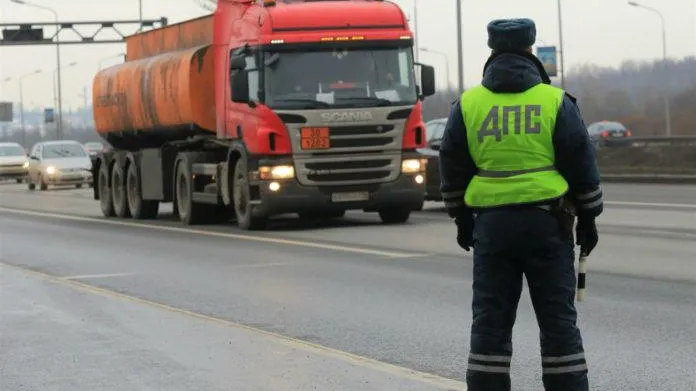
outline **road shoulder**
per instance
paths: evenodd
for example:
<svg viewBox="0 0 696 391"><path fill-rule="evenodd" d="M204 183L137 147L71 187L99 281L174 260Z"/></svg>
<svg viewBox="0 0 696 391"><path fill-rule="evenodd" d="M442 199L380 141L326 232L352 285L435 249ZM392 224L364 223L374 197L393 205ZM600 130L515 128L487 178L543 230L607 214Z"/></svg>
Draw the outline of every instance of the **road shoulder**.
<svg viewBox="0 0 696 391"><path fill-rule="evenodd" d="M125 389L210 390L399 390L440 390L461 389L456 382L332 350L300 341L255 330L183 310L175 309L72 281L0 264L0 306L3 314L0 323L0 373L3 389L30 389L53 390L78 389L121 390Z"/></svg>

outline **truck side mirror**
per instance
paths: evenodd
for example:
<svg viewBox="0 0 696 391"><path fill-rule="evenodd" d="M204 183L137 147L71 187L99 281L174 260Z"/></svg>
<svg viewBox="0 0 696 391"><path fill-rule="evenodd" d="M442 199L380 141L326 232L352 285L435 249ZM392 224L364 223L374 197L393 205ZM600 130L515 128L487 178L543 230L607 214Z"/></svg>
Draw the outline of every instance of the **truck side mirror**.
<svg viewBox="0 0 696 391"><path fill-rule="evenodd" d="M421 81L420 98L423 99L426 97L434 95L436 91L435 74L434 67L427 65L423 64L419 64L421 67Z"/></svg>
<svg viewBox="0 0 696 391"><path fill-rule="evenodd" d="M38 162L39 158L39 157L35 155L31 155L28 157L32 160L37 160Z"/></svg>
<svg viewBox="0 0 696 391"><path fill-rule="evenodd" d="M238 103L250 103L250 99L248 77L248 72L243 70L239 70L232 73L231 78L231 101Z"/></svg>

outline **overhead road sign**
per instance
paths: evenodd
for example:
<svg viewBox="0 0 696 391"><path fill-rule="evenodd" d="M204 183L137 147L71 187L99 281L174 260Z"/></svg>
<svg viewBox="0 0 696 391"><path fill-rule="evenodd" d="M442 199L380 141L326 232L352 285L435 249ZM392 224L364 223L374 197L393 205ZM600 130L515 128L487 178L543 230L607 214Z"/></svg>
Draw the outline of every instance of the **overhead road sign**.
<svg viewBox="0 0 696 391"><path fill-rule="evenodd" d="M1 34L0 46L40 45L67 44L86 44L95 43L99 44L112 43L123 43L127 36L153 28L167 26L168 19L163 17L159 19L147 20L82 21L66 22L16 23L0 23ZM45 31L47 26L53 34L48 35Z"/></svg>

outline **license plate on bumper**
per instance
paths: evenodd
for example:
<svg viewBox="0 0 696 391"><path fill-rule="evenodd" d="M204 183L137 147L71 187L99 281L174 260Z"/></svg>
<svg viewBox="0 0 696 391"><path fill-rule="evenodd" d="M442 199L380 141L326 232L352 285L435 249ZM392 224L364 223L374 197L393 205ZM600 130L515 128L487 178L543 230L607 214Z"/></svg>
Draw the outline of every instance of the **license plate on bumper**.
<svg viewBox="0 0 696 391"><path fill-rule="evenodd" d="M344 192L340 193L333 193L331 196L332 202L336 203L343 202L352 202L365 201L369 200L369 192Z"/></svg>

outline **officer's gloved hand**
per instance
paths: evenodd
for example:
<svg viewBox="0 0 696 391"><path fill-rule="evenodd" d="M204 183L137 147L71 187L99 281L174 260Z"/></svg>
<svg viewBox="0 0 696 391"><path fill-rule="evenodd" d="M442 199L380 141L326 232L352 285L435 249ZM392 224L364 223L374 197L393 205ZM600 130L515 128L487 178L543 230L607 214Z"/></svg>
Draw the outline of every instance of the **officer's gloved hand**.
<svg viewBox="0 0 696 391"><path fill-rule="evenodd" d="M470 251L473 246L474 242L473 238L474 222L473 213L469 212L466 212L459 215L455 218L455 223L457 227L457 242L460 247L466 251Z"/></svg>
<svg viewBox="0 0 696 391"><path fill-rule="evenodd" d="M598 244L598 232L594 217L591 218L579 216L576 228L576 244L580 246L581 252L582 255L586 256L590 254Z"/></svg>

